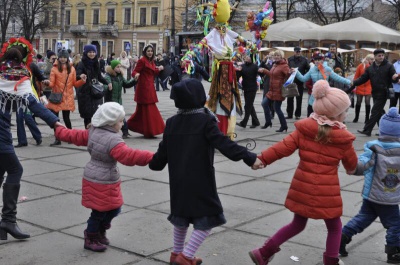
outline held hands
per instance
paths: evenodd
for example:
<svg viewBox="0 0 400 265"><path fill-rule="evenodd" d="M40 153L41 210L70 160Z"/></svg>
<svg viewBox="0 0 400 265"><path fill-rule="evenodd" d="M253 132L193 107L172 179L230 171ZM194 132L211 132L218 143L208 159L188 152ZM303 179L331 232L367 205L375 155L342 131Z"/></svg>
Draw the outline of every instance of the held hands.
<svg viewBox="0 0 400 265"><path fill-rule="evenodd" d="M50 85L50 81L46 79L47 80L43 80L42 83L43 85L48 86Z"/></svg>
<svg viewBox="0 0 400 265"><path fill-rule="evenodd" d="M82 74L80 75L81 81L82 79L85 83L87 79L87 76L84 74Z"/></svg>
<svg viewBox="0 0 400 265"><path fill-rule="evenodd" d="M251 167L254 171L255 170L265 168L265 166L262 161L258 158L257 158L255 162Z"/></svg>
<svg viewBox="0 0 400 265"><path fill-rule="evenodd" d="M159 71L165 70L164 69L164 68L161 64L160 66L158 66Z"/></svg>
<svg viewBox="0 0 400 265"><path fill-rule="evenodd" d="M259 68L258 71L260 73L264 73L265 69L263 68Z"/></svg>
<svg viewBox="0 0 400 265"><path fill-rule="evenodd" d="M134 77L135 80L139 80L138 79L140 75L138 72Z"/></svg>
<svg viewBox="0 0 400 265"><path fill-rule="evenodd" d="M55 128L62 126L60 127L65 127L66 129L65 125L64 125L61 123L57 121L54 125L54 129L57 129Z"/></svg>

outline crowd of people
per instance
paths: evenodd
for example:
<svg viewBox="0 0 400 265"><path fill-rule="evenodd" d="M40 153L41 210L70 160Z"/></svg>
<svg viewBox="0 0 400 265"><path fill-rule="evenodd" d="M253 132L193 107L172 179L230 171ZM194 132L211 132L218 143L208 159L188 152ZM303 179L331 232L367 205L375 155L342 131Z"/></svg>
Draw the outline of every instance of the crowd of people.
<svg viewBox="0 0 400 265"><path fill-rule="evenodd" d="M17 112L17 124L24 120L29 124L35 124L31 114L44 120L54 131L56 139L52 146L60 145L62 141L87 147L91 157L83 172L82 191L82 205L92 210L84 234L84 248L96 252L105 251L110 242L106 235L113 219L120 213L123 202L120 177L117 162L130 166L148 166L152 170L161 171L168 165L171 205L169 220L174 227L173 234L174 244L169 264L180 265L198 265L203 261L194 255L212 229L226 223L222 205L217 192L214 168L214 149L233 161L242 161L254 170L263 169L272 163L297 151L300 159L284 204L294 214L292 222L280 229L260 247L249 252L251 260L257 265L268 264L286 241L303 231L309 218L323 220L327 228L326 250L323 254L323 265L340 265L339 255L348 256L346 246L356 234L360 233L378 217L387 231L385 251L388 263L400 264L400 182L397 174L400 161L400 120L399 109L395 107L400 98L399 63L393 65L386 60L384 50L377 49L363 60L353 81L343 77L344 69L343 60L333 44L327 54L315 53L311 64L302 56L300 47L294 47L295 54L286 60L283 51L275 51L258 66L248 53L241 64L233 64L224 58L219 59L220 68L211 75L219 82L212 82L208 97L201 81L193 76L176 71L170 95L178 111L164 122L156 104L158 100L155 81L166 91L168 85L158 77L166 67L181 68L182 64L173 57L172 61L157 55L152 45L146 45L133 68L127 55L123 51L119 58L109 57L106 62L98 53L95 45L85 44L80 62L65 49L56 52L48 51L43 65L33 62L34 49L24 38L12 39L4 46L0 57L0 186L3 182L3 205L0 226L0 239L5 240L9 234L18 239L28 239L30 235L21 231L16 222L16 208L23 169L14 150L10 128L12 108ZM256 79L261 74L264 81L262 106L265 118L263 129L271 127L274 113L278 116L280 124L279 133L288 131L286 119L296 118L295 129L280 142L266 149L257 155L231 140L228 134L228 120L241 109L241 100L235 83L240 79L245 101L243 120L235 124L245 129L251 116L251 129L261 125L254 108L254 102L259 86ZM365 175L363 202L360 212L342 228L341 218L343 206L338 175L338 166L341 161L348 174ZM366 113L365 126L359 133L370 137L375 124L379 123L379 139L367 142L364 153L357 157L353 144L355 136L347 130L345 119L351 104L349 93L357 94L356 117L352 122L358 122L363 96L368 107L373 98L372 114ZM284 98L281 88L292 74L298 90L304 91L307 82L310 86L307 118L301 119L303 92L288 102L286 118L281 108ZM150 139L163 133L157 152L130 148L124 141L129 135L128 129ZM126 122L122 100L122 90L134 86L136 110ZM79 111L85 129L73 129L69 116L75 110L74 87ZM394 90L389 112L385 115L384 108L392 86ZM26 146L26 136L18 131L18 147ZM41 137L32 126L32 133L37 144L41 144ZM190 223L194 229L186 245L185 240ZM58 118L61 110L63 118L63 125Z"/></svg>

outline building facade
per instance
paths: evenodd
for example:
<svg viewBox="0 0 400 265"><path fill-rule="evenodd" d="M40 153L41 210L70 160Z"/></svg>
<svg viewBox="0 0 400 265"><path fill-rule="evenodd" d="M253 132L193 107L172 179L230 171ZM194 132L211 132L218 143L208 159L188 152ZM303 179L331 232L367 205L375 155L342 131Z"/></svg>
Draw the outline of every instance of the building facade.
<svg viewBox="0 0 400 265"><path fill-rule="evenodd" d="M130 55L140 55L144 47L149 44L152 44L156 52L165 52L169 50L170 39L169 41L171 22L171 1L161 0L138 0L134 1L130 0L95 0L91 1L73 0L69 0L65 5L65 28L62 35L61 30L60 16L61 10L60 6L52 10L45 19L49 19L49 26L47 30L41 34L41 44L38 52L45 53L47 49L57 50L57 41L62 37L68 44L68 46L73 52L82 54L84 45L88 44L92 44L96 46L98 50L98 54L106 57L114 52L118 58L121 52L125 51ZM179 12L175 13L175 21L181 21ZM175 0L177 6L182 6L183 0ZM176 30L181 30L181 23L175 23Z"/></svg>

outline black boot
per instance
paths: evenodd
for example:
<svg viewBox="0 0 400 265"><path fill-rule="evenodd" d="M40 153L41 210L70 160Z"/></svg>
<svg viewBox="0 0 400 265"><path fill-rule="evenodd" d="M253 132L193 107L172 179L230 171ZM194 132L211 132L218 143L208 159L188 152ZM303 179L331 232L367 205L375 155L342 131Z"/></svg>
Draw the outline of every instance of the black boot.
<svg viewBox="0 0 400 265"><path fill-rule="evenodd" d="M394 264L400 264L400 247L392 246L387 246L386 244L385 249L385 253L387 253L387 263Z"/></svg>
<svg viewBox="0 0 400 265"><path fill-rule="evenodd" d="M0 240L7 240L7 233L17 239L26 239L31 236L22 232L18 226L16 222L16 216L17 212L16 210L17 206L17 202L20 188L20 184L11 184L5 183L3 186L3 200L2 219L0 225Z"/></svg>
<svg viewBox="0 0 400 265"><path fill-rule="evenodd" d="M348 255L348 253L346 249L346 245L351 242L351 238L350 238L346 235L342 233L341 238L341 240L339 252L342 257L347 257Z"/></svg>
<svg viewBox="0 0 400 265"><path fill-rule="evenodd" d="M355 107L355 117L353 121L353 123L357 123L359 118L360 108L361 110L361 105L358 105L358 103Z"/></svg>
<svg viewBox="0 0 400 265"><path fill-rule="evenodd" d="M61 141L57 139L55 139L55 141L51 144L50 145L50 146L54 146L61 145Z"/></svg>
<svg viewBox="0 0 400 265"><path fill-rule="evenodd" d="M366 111L365 118L365 122L363 123L367 123L369 121L370 115L371 105L366 105L365 108L365 113Z"/></svg>

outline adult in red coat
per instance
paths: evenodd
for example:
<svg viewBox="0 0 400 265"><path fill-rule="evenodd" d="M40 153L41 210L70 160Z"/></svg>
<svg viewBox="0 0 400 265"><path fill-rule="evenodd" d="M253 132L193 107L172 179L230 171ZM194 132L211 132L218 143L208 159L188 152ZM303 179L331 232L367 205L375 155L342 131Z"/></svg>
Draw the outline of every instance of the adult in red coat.
<svg viewBox="0 0 400 265"><path fill-rule="evenodd" d="M368 80L367 82L363 84L356 87L355 93L357 97L357 99L355 107L355 117L353 121L354 123L358 122L363 97L365 97L365 123L369 120L371 105L370 105L372 89L370 81ZM354 76L354 80L358 79L365 71L374 61L374 55L372 54L368 54L363 60L361 64L359 64L356 70L356 72Z"/></svg>
<svg viewBox="0 0 400 265"><path fill-rule="evenodd" d="M287 126L286 120L281 109L282 102L286 99L282 95L281 90L282 86L290 75L290 69L286 60L283 58L284 54L282 51L278 50L273 53L274 62L273 67L269 70L262 68L259 69L259 72L267 75L270 77L270 83L269 90L261 103L264 110L265 120L265 124L262 128L264 129L272 125L269 105L269 101L273 101L273 107L275 112L278 116L280 123L280 129L275 132L280 132L287 131L288 127Z"/></svg>
<svg viewBox="0 0 400 265"><path fill-rule="evenodd" d="M144 135L145 138L151 138L164 132L165 124L157 107L156 104L158 100L154 85L154 78L159 72L163 70L163 66L156 66L154 62L154 51L152 45L147 45L143 50L143 56L137 63L135 68L132 73L132 75L138 82L136 86L134 99L137 104L135 111L127 122L129 129L133 131Z"/></svg>
<svg viewBox="0 0 400 265"><path fill-rule="evenodd" d="M341 237L341 229L342 201L338 173L340 161L348 172L356 168L358 160L353 144L355 136L348 131L343 123L346 116L346 112L350 105L350 100L345 92L336 88L330 88L328 81L320 80L314 85L313 94L315 98L313 105L314 113L308 118L295 123L296 130L282 141L263 151L260 157L263 162L268 165L279 159L289 156L298 150L300 161L296 170L286 199L285 206L294 213L294 218L291 223L283 227L261 248L251 251L250 255L254 261L268 261L271 256L280 250L279 246L302 231L306 226L308 218L325 220L328 232L326 250L324 254L324 264L339 264L338 254ZM258 264L268 264L260 262Z"/></svg>

